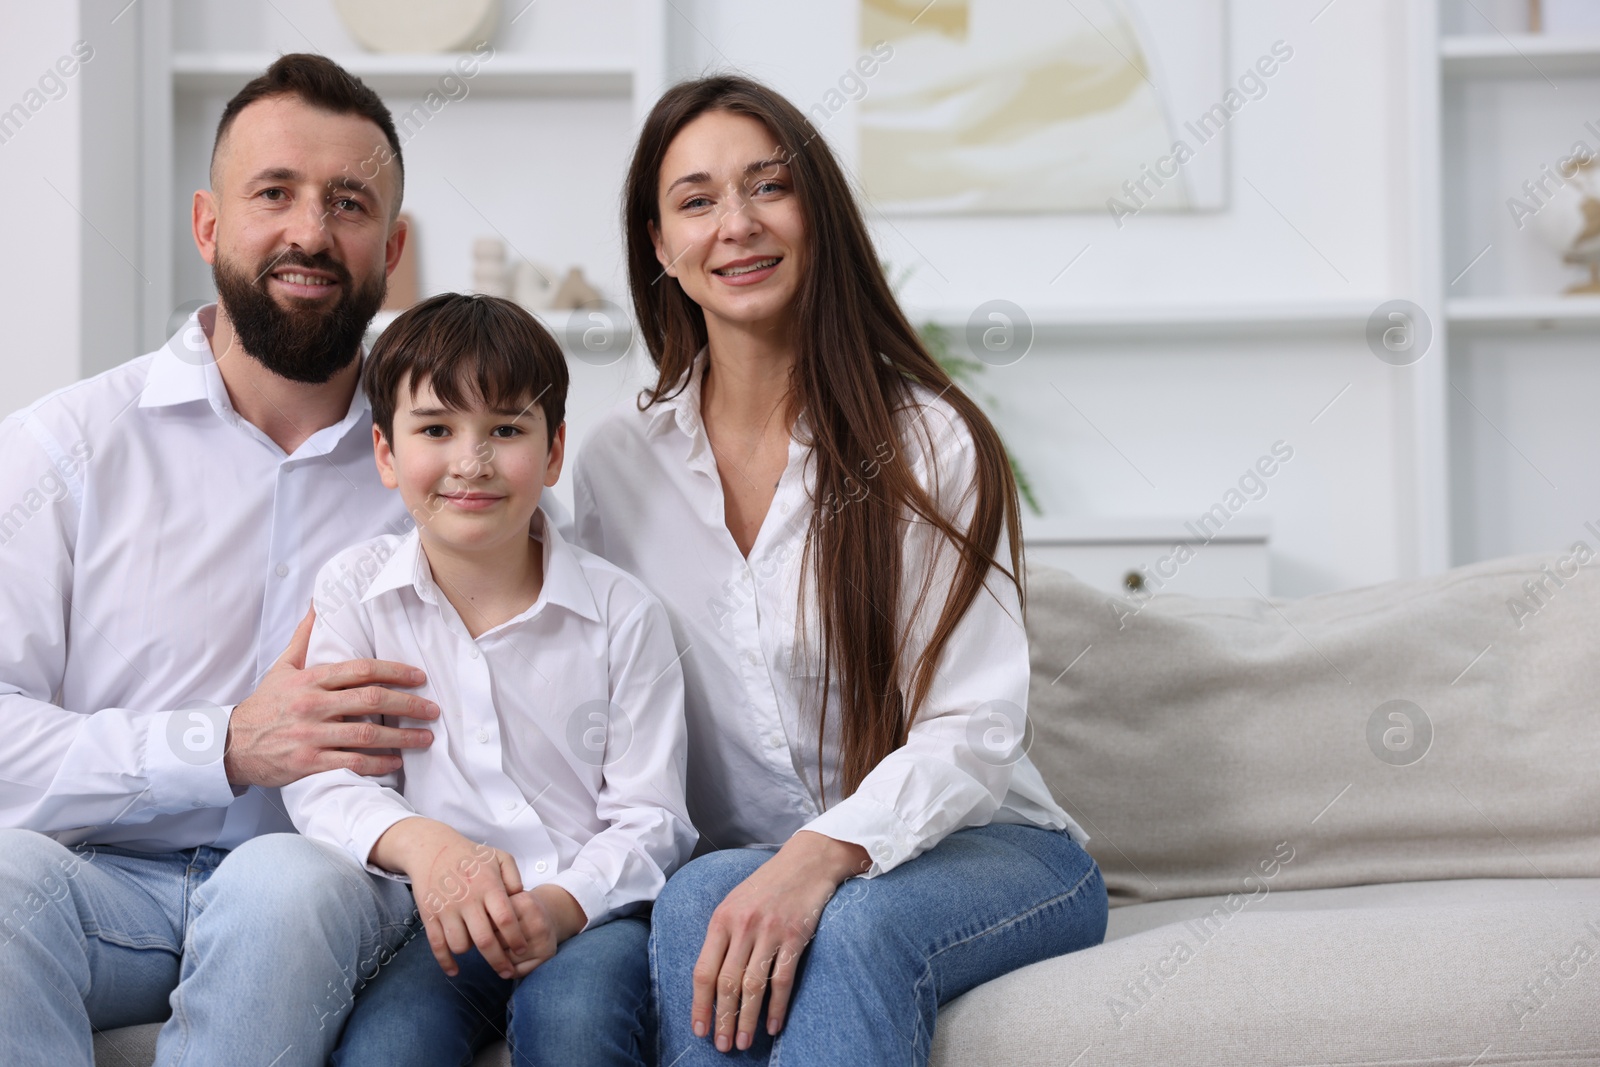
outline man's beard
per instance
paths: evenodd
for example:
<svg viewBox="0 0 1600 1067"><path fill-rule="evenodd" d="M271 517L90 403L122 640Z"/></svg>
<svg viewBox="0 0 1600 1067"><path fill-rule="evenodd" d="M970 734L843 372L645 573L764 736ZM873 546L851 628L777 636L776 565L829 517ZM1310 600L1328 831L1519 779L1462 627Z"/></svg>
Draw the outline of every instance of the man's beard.
<svg viewBox="0 0 1600 1067"><path fill-rule="evenodd" d="M218 255L213 266L213 277L221 303L244 350L267 369L287 379L308 384L324 384L355 360L366 328L382 304L386 294L386 276L382 274L360 289L353 288L347 268L324 254L313 256L289 251L270 260L253 277L235 269ZM295 266L325 271L338 279L342 294L333 308L283 308L267 290L270 273Z"/></svg>

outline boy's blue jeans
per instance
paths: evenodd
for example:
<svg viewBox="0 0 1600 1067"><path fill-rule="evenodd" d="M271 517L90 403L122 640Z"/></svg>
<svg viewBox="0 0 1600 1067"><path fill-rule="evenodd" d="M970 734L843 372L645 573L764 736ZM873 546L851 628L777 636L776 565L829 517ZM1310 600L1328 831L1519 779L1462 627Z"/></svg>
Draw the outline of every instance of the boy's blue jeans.
<svg viewBox="0 0 1600 1067"><path fill-rule="evenodd" d="M652 980L659 1019L659 1062L674 1067L752 1063L841 1067L860 1065L920 1067L928 1061L938 1006L988 980L1038 961L1101 943L1109 914L1106 892L1097 864L1065 833L1023 825L993 824L954 832L929 851L876 878L847 880L826 906L813 939L802 958L785 1026L776 1039L767 1036L764 1010L749 1050L718 1053L710 1037L697 1039L691 1030L692 976L712 912L727 894L775 853L771 848L728 849L694 859L670 879L655 906L651 942Z"/></svg>
<svg viewBox="0 0 1600 1067"><path fill-rule="evenodd" d="M649 985L647 921L626 916L579 933L562 944L555 955L519 981L501 978L474 948L456 958L460 973L452 979L441 970L419 925L415 936L381 972L359 999L332 1062L335 1067L446 1067L470 1064L477 1050L503 1037L508 1039L514 1067L632 1067L653 1062L654 1034Z"/></svg>
<svg viewBox="0 0 1600 1067"><path fill-rule="evenodd" d="M32 830L0 829L0 1062L12 1067L92 1066L92 1031L166 1019L158 1040L156 1063L164 1067L254 1062L282 1067L322 1067L335 1044L357 987L404 940L414 909L408 885L372 877L348 859L295 834L265 834L230 852L204 847L157 855L98 845L70 849Z"/></svg>

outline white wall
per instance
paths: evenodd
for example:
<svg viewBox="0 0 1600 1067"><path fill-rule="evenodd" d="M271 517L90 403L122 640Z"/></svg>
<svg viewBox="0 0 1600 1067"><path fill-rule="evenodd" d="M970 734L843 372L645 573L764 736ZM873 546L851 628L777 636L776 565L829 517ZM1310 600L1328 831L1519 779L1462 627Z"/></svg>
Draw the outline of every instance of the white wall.
<svg viewBox="0 0 1600 1067"><path fill-rule="evenodd" d="M46 5L0 0L0 108L38 105L17 131L7 125L0 148L0 249L0 305L7 327L0 348L0 414L7 413L54 389L140 354L137 336L141 298L149 282L139 266L141 237L138 85L141 57L137 46L140 21L123 0L90 0Z"/></svg>
<svg viewBox="0 0 1600 1067"><path fill-rule="evenodd" d="M82 316L79 367L84 376L104 371L145 351L138 334L143 302L154 281L140 261L140 246L146 235L140 167L140 98L137 89L144 61L139 48L141 23L126 0L83 0L79 3L81 36L94 50L94 57L77 76L82 83L79 135L83 224L79 236L81 251L80 298L87 313Z"/></svg>
<svg viewBox="0 0 1600 1067"><path fill-rule="evenodd" d="M79 377L81 235L87 230L75 210L82 201L79 158L83 81L66 79L67 91L58 99L34 98L44 103L17 128L8 124L1 133L7 138L0 146L0 312L0 412L7 413ZM0 88L0 110L27 105L29 90L39 91L38 79L80 38L76 4L32 4L19 0L3 0L0 8Z"/></svg>

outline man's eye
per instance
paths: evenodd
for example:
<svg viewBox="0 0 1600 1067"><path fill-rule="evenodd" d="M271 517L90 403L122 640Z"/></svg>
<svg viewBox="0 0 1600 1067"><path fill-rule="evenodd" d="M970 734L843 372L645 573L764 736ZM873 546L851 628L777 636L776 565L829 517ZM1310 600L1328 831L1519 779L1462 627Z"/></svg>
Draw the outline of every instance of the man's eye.
<svg viewBox="0 0 1600 1067"><path fill-rule="evenodd" d="M349 198L341 198L335 201L335 209L341 213L354 213L364 210L363 206L359 201Z"/></svg>
<svg viewBox="0 0 1600 1067"><path fill-rule="evenodd" d="M523 432L520 428L509 425L503 425L495 428L491 433L509 438L519 435ZM506 431L502 435L501 431Z"/></svg>
<svg viewBox="0 0 1600 1067"><path fill-rule="evenodd" d="M287 196L286 192L279 188L270 188L262 191L259 195L267 199L274 201Z"/></svg>
<svg viewBox="0 0 1600 1067"><path fill-rule="evenodd" d="M441 425L430 425L422 428L419 432L425 436L437 438L447 436L449 432L447 428Z"/></svg>

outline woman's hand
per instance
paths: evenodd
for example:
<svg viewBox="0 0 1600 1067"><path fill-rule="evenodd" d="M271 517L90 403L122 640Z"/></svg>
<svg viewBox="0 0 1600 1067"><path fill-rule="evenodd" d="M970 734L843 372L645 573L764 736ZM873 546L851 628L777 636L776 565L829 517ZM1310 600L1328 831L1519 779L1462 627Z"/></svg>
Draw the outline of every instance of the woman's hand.
<svg viewBox="0 0 1600 1067"><path fill-rule="evenodd" d="M769 1034L777 1034L783 1026L799 960L816 929L825 906L845 879L870 869L870 858L863 847L808 831L799 831L772 857L727 896L712 914L705 942L693 972L692 1030L700 1038L712 1033L714 1007L716 1048L723 1052L750 1047L763 999L770 982L771 998L767 1009Z"/></svg>

